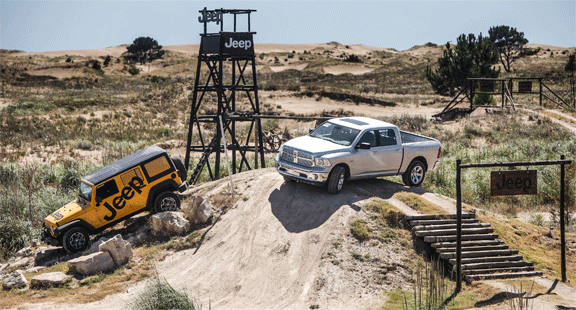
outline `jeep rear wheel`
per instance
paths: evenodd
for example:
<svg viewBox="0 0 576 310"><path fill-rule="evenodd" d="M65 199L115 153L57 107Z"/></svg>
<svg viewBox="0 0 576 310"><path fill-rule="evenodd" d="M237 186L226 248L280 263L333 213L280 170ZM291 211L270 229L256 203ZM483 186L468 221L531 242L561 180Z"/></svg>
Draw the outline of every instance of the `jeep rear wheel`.
<svg viewBox="0 0 576 310"><path fill-rule="evenodd" d="M64 234L62 242L65 250L71 253L75 253L87 249L90 244L89 234L83 229L79 227L75 227L70 229Z"/></svg>
<svg viewBox="0 0 576 310"><path fill-rule="evenodd" d="M336 166L332 171L328 179L327 188L328 192L332 194L338 194L341 190L343 187L345 180L345 171L344 167L340 166Z"/></svg>
<svg viewBox="0 0 576 310"><path fill-rule="evenodd" d="M179 209L181 204L179 198L175 193L171 192L163 192L156 198L154 206L154 211L157 213L169 211L175 211Z"/></svg>

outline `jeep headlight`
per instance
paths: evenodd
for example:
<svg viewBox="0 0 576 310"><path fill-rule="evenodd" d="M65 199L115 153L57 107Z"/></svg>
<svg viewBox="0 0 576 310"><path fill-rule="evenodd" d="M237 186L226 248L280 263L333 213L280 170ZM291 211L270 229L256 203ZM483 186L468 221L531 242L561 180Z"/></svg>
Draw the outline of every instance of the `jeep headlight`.
<svg viewBox="0 0 576 310"><path fill-rule="evenodd" d="M321 166L326 167L331 165L330 161L327 159L318 158L314 157L314 165L317 166Z"/></svg>

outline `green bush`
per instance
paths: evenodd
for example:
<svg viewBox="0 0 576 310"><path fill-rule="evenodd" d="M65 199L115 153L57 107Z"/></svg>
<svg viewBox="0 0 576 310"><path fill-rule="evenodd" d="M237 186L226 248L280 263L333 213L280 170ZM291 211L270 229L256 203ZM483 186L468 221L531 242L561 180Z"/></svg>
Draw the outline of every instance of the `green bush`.
<svg viewBox="0 0 576 310"><path fill-rule="evenodd" d="M130 74L134 76L134 75L138 75L140 72L140 70L134 65L132 63L129 67L128 72Z"/></svg>

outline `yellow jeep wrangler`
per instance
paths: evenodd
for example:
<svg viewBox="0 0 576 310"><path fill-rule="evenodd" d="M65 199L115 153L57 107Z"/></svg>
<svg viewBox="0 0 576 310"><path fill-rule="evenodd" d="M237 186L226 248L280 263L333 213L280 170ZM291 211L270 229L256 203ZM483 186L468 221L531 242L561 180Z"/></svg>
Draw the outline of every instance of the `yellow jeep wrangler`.
<svg viewBox="0 0 576 310"><path fill-rule="evenodd" d="M176 156L170 157L166 151L156 146L151 146L137 152L119 160L84 177L81 180L78 198L46 217L41 235L42 240L52 245L62 245L69 252L77 252L86 249L90 244L89 236L100 232L136 214L147 210L157 212L174 211L180 207L180 200L175 191L184 192L187 188L186 178L187 173L182 161Z"/></svg>

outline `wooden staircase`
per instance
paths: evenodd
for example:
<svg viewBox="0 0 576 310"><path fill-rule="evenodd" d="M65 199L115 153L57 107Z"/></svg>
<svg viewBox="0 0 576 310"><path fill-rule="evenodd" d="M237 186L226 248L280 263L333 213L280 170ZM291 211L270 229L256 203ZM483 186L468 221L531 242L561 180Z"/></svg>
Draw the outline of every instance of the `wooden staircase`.
<svg viewBox="0 0 576 310"><path fill-rule="evenodd" d="M487 279L501 279L522 277L541 276L542 272L534 271L533 262L524 261L522 256L518 254L518 250L510 249L497 234L493 233L493 229L489 223L481 223L475 217L475 213L462 213L462 250L461 254L462 272L465 281L469 282ZM456 238L457 214L433 214L431 215L419 215L407 216L407 220L416 236L421 238L434 249L441 259L446 260L453 267L456 263Z"/></svg>

